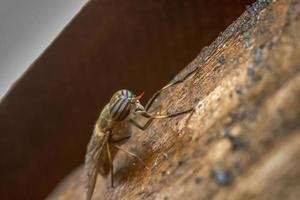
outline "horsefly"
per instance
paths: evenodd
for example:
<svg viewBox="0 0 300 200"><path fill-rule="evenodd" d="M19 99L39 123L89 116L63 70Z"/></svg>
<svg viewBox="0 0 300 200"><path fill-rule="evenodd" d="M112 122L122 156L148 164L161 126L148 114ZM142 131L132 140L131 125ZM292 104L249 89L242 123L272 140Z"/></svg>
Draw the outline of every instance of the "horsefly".
<svg viewBox="0 0 300 200"><path fill-rule="evenodd" d="M85 175L87 179L86 184L86 200L91 200L94 190L98 173L105 178L110 171L111 181L111 186L114 187L113 165L113 161L116 154L119 150L124 152L140 161L146 168L146 166L142 159L137 155L121 147L131 136L131 127L134 126L142 130L147 129L154 119L162 119L175 117L192 111L194 109L190 109L166 115L151 115L147 110L152 104L155 98L164 90L171 86L181 82L191 74L189 74L182 79L167 85L160 90L156 92L148 102L145 109L139 101L143 95L143 94L137 96L128 90L119 90L114 94L107 105L103 109L94 127L93 134L87 147L87 152L85 158ZM136 120L136 116L142 116L148 120L144 125L140 125Z"/></svg>

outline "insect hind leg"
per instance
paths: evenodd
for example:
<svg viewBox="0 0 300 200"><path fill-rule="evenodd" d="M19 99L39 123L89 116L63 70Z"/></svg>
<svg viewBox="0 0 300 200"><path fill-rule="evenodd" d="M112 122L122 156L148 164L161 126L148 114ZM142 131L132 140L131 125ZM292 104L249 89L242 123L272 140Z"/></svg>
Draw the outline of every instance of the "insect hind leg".
<svg viewBox="0 0 300 200"><path fill-rule="evenodd" d="M109 144L110 143L106 143L107 153L108 158L110 167L111 181L111 187L114 188L114 174L113 170L114 166L113 168L113 163L111 154Z"/></svg>
<svg viewBox="0 0 300 200"><path fill-rule="evenodd" d="M118 145L114 145L115 147L131 156L135 158L141 162L145 168L149 169L143 160L136 154L129 151Z"/></svg>

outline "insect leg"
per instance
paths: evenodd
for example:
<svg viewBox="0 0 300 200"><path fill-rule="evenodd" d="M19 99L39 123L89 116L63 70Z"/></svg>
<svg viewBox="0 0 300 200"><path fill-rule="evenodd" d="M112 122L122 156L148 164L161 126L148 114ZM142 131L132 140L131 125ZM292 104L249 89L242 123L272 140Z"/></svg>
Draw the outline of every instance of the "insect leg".
<svg viewBox="0 0 300 200"><path fill-rule="evenodd" d="M171 114L161 115L157 115L151 117L155 119L160 119L171 118L176 117L180 115L188 113L194 110L194 108L192 108L182 111L176 112Z"/></svg>
<svg viewBox="0 0 300 200"><path fill-rule="evenodd" d="M130 139L132 137L130 136L126 136L126 137L116 140L110 140L110 143L114 143L113 144L117 143L121 143L126 141Z"/></svg>
<svg viewBox="0 0 300 200"><path fill-rule="evenodd" d="M129 151L118 145L114 145L115 147L124 152L137 159L144 165L144 167L148 169L148 168L143 160L137 155Z"/></svg>
<svg viewBox="0 0 300 200"><path fill-rule="evenodd" d="M150 108L154 101L160 94L162 92L168 88L180 83L181 83L185 80L190 76L195 73L198 69L197 67L194 69L190 71L192 72L187 73L187 74L176 79L175 80L174 82L168 84L156 92L155 93L149 100L146 105L145 108L145 110L149 111L147 110Z"/></svg>
<svg viewBox="0 0 300 200"><path fill-rule="evenodd" d="M159 115L153 116L146 111L139 111L138 113L142 115L143 117L148 118L148 121L143 125L141 125L133 119L131 119L128 121L138 128L142 130L144 130L148 128L154 119L162 119L175 117L180 115L188 113L194 110L194 108L192 108L187 110L186 110L167 115Z"/></svg>
<svg viewBox="0 0 300 200"><path fill-rule="evenodd" d="M139 123L132 119L129 121L131 123L138 128L142 130L143 130L147 129L155 118L151 118L145 123L147 124L141 125Z"/></svg>
<svg viewBox="0 0 300 200"><path fill-rule="evenodd" d="M110 150L109 145L109 143L106 143L107 151L108 158L110 166L111 180L111 186L114 187L114 177L113 174L114 176L113 169L113 164Z"/></svg>
<svg viewBox="0 0 300 200"><path fill-rule="evenodd" d="M175 117L180 115L188 113L194 110L194 108L192 108L182 111L176 112L171 114L161 115L152 115L146 111L138 111L137 113L142 115L143 117L148 118L160 119L169 118Z"/></svg>

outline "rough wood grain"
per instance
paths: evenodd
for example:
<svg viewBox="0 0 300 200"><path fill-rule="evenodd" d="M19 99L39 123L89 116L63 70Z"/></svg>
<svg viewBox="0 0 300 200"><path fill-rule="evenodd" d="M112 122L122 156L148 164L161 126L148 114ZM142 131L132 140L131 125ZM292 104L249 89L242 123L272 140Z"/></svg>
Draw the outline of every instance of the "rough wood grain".
<svg viewBox="0 0 300 200"><path fill-rule="evenodd" d="M60 34L0 101L0 158L0 189L1 199L24 199L37 200L44 199L63 178L82 162L91 131L102 107L106 104L109 98L116 90L126 88L138 93L145 91L145 99L162 86L175 74L192 60L204 46L210 43L216 38L220 31L224 29L244 11L247 4L253 0L185 0L128 0L90 0ZM46 30L40 30L35 34L41 34Z"/></svg>
<svg viewBox="0 0 300 200"><path fill-rule="evenodd" d="M119 154L115 160L116 188L110 188L109 179L105 180L99 176L95 192L94 199L211 199L217 200L222 199L298 199L300 194L300 49L300 2L296 0L265 1L261 0L246 9L245 13L222 33L210 46L202 50L198 57L177 76L181 76L191 70L197 68L195 74L183 83L169 90L159 97L152 108L153 112L169 112L195 105L195 111L190 115L168 120L156 120L148 131L143 132L136 130L132 139L125 147L138 153L146 162L150 169L145 169L134 160L123 154ZM84 199L84 186L81 180L82 168L78 167L67 179L66 178L48 198L53 199Z"/></svg>

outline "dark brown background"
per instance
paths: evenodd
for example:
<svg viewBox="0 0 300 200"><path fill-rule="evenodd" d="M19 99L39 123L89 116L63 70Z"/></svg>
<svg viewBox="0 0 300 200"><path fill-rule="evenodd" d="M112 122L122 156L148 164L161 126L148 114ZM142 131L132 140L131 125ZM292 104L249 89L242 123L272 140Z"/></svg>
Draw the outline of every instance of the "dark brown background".
<svg viewBox="0 0 300 200"><path fill-rule="evenodd" d="M148 0L142 1L136 0L130 1L94 0L89 2L79 14L1 101L0 108L0 122L1 134L0 147L1 157L0 174L1 180L0 187L1 199L42 199L49 193L60 180L83 161L85 152L85 147L92 132L94 122L98 116L102 106L106 103L114 91L124 88L130 89L137 93L146 92L145 99L171 79L175 74L192 60L204 46L209 44L222 31L245 10L245 5L251 1L235 0L214 0L210 1L200 0Z"/></svg>

